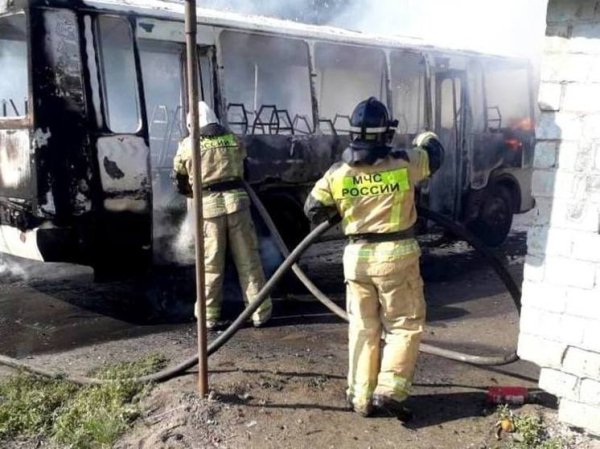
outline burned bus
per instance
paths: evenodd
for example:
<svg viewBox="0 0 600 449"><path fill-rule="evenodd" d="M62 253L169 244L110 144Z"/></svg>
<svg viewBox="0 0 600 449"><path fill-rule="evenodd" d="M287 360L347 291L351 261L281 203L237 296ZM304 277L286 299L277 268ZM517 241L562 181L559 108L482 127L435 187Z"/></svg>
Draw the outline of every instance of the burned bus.
<svg viewBox="0 0 600 449"><path fill-rule="evenodd" d="M99 271L144 271L154 259L168 259L186 213L185 199L176 193L170 177L177 142L186 135L186 88L183 15L182 3L150 0L0 0L0 252L46 261L66 261L90 265ZM385 103L399 123L395 144L407 146L420 130L435 130L446 147L446 161L438 176L421 189L420 203L470 226L490 244L501 244L510 229L513 214L531 209L530 181L533 149L533 104L529 63L523 60L434 47L417 40L371 36L350 31L198 9L199 84L202 98L216 110L222 121L241 137L249 152L248 179L255 187L291 245L306 233L309 226L302 213L303 201L313 183L338 157L348 142L350 113L357 102L373 95Z"/></svg>

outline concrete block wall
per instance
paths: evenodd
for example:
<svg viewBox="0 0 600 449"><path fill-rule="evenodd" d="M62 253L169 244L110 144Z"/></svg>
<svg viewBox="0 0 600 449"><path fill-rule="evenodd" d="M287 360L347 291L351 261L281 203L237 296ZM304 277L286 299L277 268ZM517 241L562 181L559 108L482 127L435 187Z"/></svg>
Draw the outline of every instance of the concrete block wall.
<svg viewBox="0 0 600 449"><path fill-rule="evenodd" d="M546 36L538 101L540 111L536 131L537 141L532 184L533 194L536 199L535 220L528 233L528 253L525 266L523 290L523 305L518 352L520 356L541 366L540 387L560 398L559 417L567 423L600 435L600 0L549 0Z"/></svg>

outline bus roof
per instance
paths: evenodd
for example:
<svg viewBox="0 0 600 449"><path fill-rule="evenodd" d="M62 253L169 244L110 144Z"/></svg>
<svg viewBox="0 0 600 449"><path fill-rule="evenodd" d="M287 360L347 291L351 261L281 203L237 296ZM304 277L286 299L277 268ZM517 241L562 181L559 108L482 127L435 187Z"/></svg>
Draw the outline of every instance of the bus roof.
<svg viewBox="0 0 600 449"><path fill-rule="evenodd" d="M424 50L457 53L474 56L490 56L496 58L525 59L484 53L456 48L445 48L429 44L424 40L417 38L398 36L388 36L364 33L330 26L314 25L262 16L248 15L226 11L202 8L197 8L198 23L223 27L303 38L310 38L361 45L374 45L383 47L420 49ZM130 12L137 15L184 20L184 1L138 0L83 0L84 4L95 8L116 11Z"/></svg>
<svg viewBox="0 0 600 449"><path fill-rule="evenodd" d="M496 59L521 60L525 62L526 58L486 53L450 47L440 47L419 38L399 36L380 35L349 30L330 26L314 25L262 16L248 15L226 11L202 8L197 8L198 23L220 27L294 37L339 42L341 43L389 48L400 48L458 54L467 56L490 57ZM184 1L168 0L81 0L74 2L63 0L0 0L0 14L5 9L23 8L23 3L63 6L68 4L75 9L88 7L101 10L128 13L141 16L182 21L184 20Z"/></svg>

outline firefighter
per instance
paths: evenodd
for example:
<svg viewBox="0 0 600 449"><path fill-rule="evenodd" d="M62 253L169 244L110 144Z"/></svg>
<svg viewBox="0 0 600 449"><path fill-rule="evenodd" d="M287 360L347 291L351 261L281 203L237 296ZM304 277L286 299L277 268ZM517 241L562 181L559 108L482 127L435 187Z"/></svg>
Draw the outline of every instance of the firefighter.
<svg viewBox="0 0 600 449"><path fill-rule="evenodd" d="M226 250L228 244L236 266L245 304L253 300L266 282L259 253L258 241L250 211L250 201L242 183L246 153L244 147L231 132L221 125L213 110L202 100L199 104L199 121L201 141L201 162L203 189L202 193L204 224L206 303L207 329L214 329L220 325L220 318ZM192 195L193 166L190 138L186 137L180 142L174 161L174 168L176 184L179 191L189 197ZM251 317L255 327L261 327L270 319L272 310L272 301L268 297ZM198 318L198 303L194 313ZM188 116L188 128L191 123Z"/></svg>
<svg viewBox="0 0 600 449"><path fill-rule="evenodd" d="M409 150L393 149L389 146L397 121L390 122L385 105L372 97L357 105L351 117L351 143L342 154L342 161L333 165L315 185L305 204L305 213L313 223L337 217L349 241L344 251L343 260L349 320L349 362L347 400L355 412L367 417L377 408L407 417L410 412L402 403L408 396L415 368L425 317L425 303L419 265L420 249L412 231L417 219L415 203L415 190L419 183L433 174L441 165L444 153L443 147L435 134L431 132L420 133L413 141L414 148Z"/></svg>

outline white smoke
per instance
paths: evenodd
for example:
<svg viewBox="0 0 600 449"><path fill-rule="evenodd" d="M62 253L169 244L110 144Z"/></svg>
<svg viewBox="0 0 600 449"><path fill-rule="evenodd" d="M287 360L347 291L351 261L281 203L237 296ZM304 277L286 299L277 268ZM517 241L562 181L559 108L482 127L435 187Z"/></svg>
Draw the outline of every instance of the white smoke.
<svg viewBox="0 0 600 449"><path fill-rule="evenodd" d="M11 260L7 257L1 254L0 255L0 283L9 283L18 281L26 278L26 271L17 263Z"/></svg>
<svg viewBox="0 0 600 449"><path fill-rule="evenodd" d="M473 50L491 53L535 58L542 48L544 32L547 0L345 0L288 0L284 2L277 0L204 0L201 6L217 9L223 9L242 13L263 15L311 23L332 25L367 33L392 36L406 36L419 38L428 43L449 47Z"/></svg>
<svg viewBox="0 0 600 449"><path fill-rule="evenodd" d="M185 218L177 231L176 236L173 242L172 252L173 252L173 260L182 265L191 265L195 263L195 219L191 205L191 200L188 200L188 207Z"/></svg>
<svg viewBox="0 0 600 449"><path fill-rule="evenodd" d="M334 19L333 23L340 26L378 34L407 36L420 38L429 43L447 47L452 47L499 54L529 57L537 55L541 49L543 41L547 0L379 0L375 3L367 0L355 0L350 8Z"/></svg>

